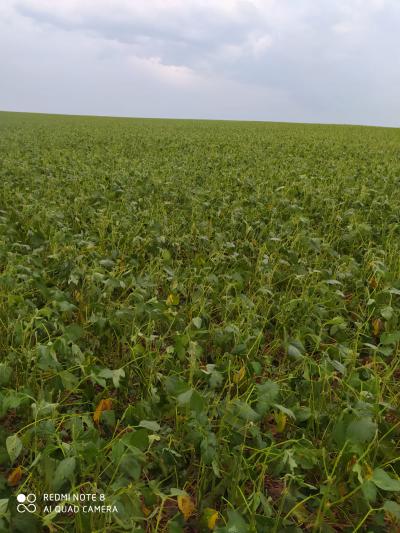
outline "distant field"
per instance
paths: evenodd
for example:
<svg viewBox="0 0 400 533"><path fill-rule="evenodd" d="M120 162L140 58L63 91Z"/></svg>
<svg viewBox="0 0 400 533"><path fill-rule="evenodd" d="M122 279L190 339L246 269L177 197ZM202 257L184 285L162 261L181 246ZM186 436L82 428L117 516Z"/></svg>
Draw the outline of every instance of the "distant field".
<svg viewBox="0 0 400 533"><path fill-rule="evenodd" d="M0 113L0 531L25 532L264 532L398 532L400 516L400 129L292 124L97 118ZM103 493L113 513L46 513L43 493ZM17 493L36 494L36 513L17 512Z"/></svg>

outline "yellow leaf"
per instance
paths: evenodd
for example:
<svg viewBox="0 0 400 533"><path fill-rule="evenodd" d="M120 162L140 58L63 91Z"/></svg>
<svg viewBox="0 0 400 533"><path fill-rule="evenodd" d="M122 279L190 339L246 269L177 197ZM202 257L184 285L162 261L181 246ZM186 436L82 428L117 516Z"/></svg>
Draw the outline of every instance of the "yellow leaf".
<svg viewBox="0 0 400 533"><path fill-rule="evenodd" d="M372 478L373 474L373 470L370 465L366 464L364 465L365 471L364 477L368 480Z"/></svg>
<svg viewBox="0 0 400 533"><path fill-rule="evenodd" d="M293 514L297 520L300 525L305 523L306 522L309 515L304 505L300 504L301 505L296 505L295 510L294 508Z"/></svg>
<svg viewBox="0 0 400 533"><path fill-rule="evenodd" d="M15 486L20 482L23 473L20 465L12 470L7 479L9 485L11 486Z"/></svg>
<svg viewBox="0 0 400 533"><path fill-rule="evenodd" d="M381 319L377 318L372 321L372 323L374 336L379 336L383 328L383 323Z"/></svg>
<svg viewBox="0 0 400 533"><path fill-rule="evenodd" d="M233 379L234 383L238 383L244 378L246 369L245 368L243 365L238 372L234 374Z"/></svg>
<svg viewBox="0 0 400 533"><path fill-rule="evenodd" d="M338 486L338 490L340 497L344 497L347 493L347 491L346 484L344 482L340 482Z"/></svg>
<svg viewBox="0 0 400 533"><path fill-rule="evenodd" d="M142 510L142 511L145 517L147 517L151 514L151 510L147 507L146 506L143 502L141 506Z"/></svg>
<svg viewBox="0 0 400 533"><path fill-rule="evenodd" d="M205 510L205 514L207 521L207 525L208 529L213 530L219 517L219 512L214 509L210 508L206 508Z"/></svg>
<svg viewBox="0 0 400 533"><path fill-rule="evenodd" d="M170 293L167 298L166 300L166 304L170 306L175 306L179 304L179 296L175 294L171 293Z"/></svg>
<svg viewBox="0 0 400 533"><path fill-rule="evenodd" d="M369 285L374 289L376 289L378 287L378 283L377 279L373 276L369 279Z"/></svg>
<svg viewBox="0 0 400 533"><path fill-rule="evenodd" d="M112 409L112 400L113 399L110 398L106 399L102 399L97 406L93 416L93 419L95 423L99 423L102 411L107 411Z"/></svg>
<svg viewBox="0 0 400 533"><path fill-rule="evenodd" d="M281 433L282 432L284 431L287 421L287 417L283 412L279 412L275 417L276 422L277 426L276 425L277 432Z"/></svg>
<svg viewBox="0 0 400 533"><path fill-rule="evenodd" d="M186 495L182 496L181 495L177 497L178 507L183 515L186 522L188 520L195 510L195 505L191 497Z"/></svg>

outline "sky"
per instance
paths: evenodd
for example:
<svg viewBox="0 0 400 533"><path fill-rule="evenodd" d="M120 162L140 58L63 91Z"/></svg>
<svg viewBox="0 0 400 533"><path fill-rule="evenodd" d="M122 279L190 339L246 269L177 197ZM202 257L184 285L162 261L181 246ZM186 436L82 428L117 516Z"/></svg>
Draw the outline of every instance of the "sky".
<svg viewBox="0 0 400 533"><path fill-rule="evenodd" d="M400 127L400 0L0 0L0 110L126 116L225 119L363 124Z"/></svg>

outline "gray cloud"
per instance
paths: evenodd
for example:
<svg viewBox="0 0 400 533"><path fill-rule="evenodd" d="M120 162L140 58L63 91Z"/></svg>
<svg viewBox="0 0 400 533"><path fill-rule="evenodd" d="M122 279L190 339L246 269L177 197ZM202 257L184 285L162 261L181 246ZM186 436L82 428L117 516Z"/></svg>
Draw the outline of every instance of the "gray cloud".
<svg viewBox="0 0 400 533"><path fill-rule="evenodd" d="M5 79L0 86L0 107L32 110L103 114L316 121L400 125L400 105L396 92L400 82L400 62L398 29L400 21L400 3L395 0L305 0L226 0L172 0L168 2L160 0L116 0L112 3L105 0L4 0L0 12L0 58Z"/></svg>

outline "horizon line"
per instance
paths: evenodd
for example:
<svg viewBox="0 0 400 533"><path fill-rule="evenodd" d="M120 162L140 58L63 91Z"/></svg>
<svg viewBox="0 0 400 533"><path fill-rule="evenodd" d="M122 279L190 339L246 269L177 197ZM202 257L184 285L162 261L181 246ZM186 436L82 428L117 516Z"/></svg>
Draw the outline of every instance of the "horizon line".
<svg viewBox="0 0 400 533"><path fill-rule="evenodd" d="M180 121L207 122L235 122L246 123L269 124L283 124L302 125L350 127L373 128L396 129L400 129L400 126L392 126L376 124L343 123L341 122L319 122L305 121L305 122L285 120L243 119L226 118L222 119L211 118L177 117L163 117L133 116L123 115L113 115L109 114L99 115L95 114L63 113L59 112L55 113L51 112L10 110L4 109L0 109L0 113L24 114L33 115L39 115L59 117L84 118L102 118L134 120L157 120Z"/></svg>

